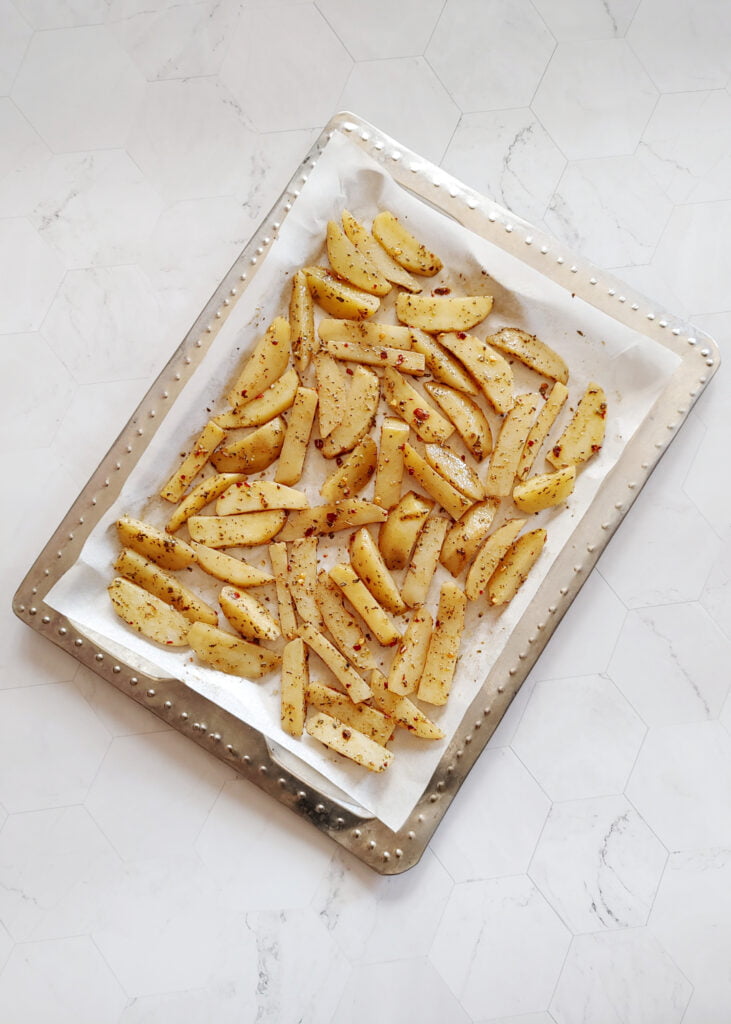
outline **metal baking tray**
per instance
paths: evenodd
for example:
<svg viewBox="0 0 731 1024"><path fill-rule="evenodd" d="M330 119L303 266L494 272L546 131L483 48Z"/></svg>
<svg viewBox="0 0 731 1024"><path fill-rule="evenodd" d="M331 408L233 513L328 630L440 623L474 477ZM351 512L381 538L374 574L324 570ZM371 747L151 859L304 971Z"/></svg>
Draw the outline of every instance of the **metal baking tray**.
<svg viewBox="0 0 731 1024"><path fill-rule="evenodd" d="M707 335L659 309L637 293L488 198L482 196L354 114L344 112L332 118L293 175L291 181L221 283L29 571L14 597L13 610L24 622L305 819L381 874L397 874L415 865L476 759L611 537L719 364L718 348ZM75 562L89 533L120 492L124 482L187 381L193 375L227 315L255 277L326 144L339 132L378 162L398 185L623 325L676 354L680 363L650 412L626 446L619 462L600 485L590 508L553 564L465 715L432 776L402 827L395 831L339 796L309 768L272 744L261 733L177 679L151 676L132 652L111 651L45 602L50 589Z"/></svg>

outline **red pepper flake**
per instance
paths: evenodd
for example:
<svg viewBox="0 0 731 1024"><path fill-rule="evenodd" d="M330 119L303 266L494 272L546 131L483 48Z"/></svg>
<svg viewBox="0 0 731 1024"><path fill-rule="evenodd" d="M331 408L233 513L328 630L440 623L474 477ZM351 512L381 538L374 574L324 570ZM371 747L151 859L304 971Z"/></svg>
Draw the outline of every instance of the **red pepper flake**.
<svg viewBox="0 0 731 1024"><path fill-rule="evenodd" d="M466 338L467 336L466 332L460 331L458 332L457 333L457 337L462 340Z"/></svg>
<svg viewBox="0 0 731 1024"><path fill-rule="evenodd" d="M591 448L592 453L598 453L601 449L602 445L593 444L592 443Z"/></svg>
<svg viewBox="0 0 731 1024"><path fill-rule="evenodd" d="M384 360L388 358L388 354L385 350L381 350L379 354L379 357Z"/></svg>
<svg viewBox="0 0 731 1024"><path fill-rule="evenodd" d="M362 648L362 644L354 644L353 646L353 650L356 651L360 651Z"/></svg>
<svg viewBox="0 0 731 1024"><path fill-rule="evenodd" d="M304 534L305 537L309 537L313 535L315 532L315 528L314 526L310 526L305 529Z"/></svg>
<svg viewBox="0 0 731 1024"><path fill-rule="evenodd" d="M559 457L563 448L559 445L557 445L553 447L552 452L555 457Z"/></svg>
<svg viewBox="0 0 731 1024"><path fill-rule="evenodd" d="M315 447L319 450L323 449L324 443L323 439L317 438L314 442Z"/></svg>
<svg viewBox="0 0 731 1024"><path fill-rule="evenodd" d="M397 365L401 365L404 363L405 359L403 354L399 354L396 361Z"/></svg>
<svg viewBox="0 0 731 1024"><path fill-rule="evenodd" d="M337 513L332 511L326 514L326 521L328 526L332 526L337 519Z"/></svg>
<svg viewBox="0 0 731 1024"><path fill-rule="evenodd" d="M602 418L606 418L607 407L606 403L601 403L599 409L598 415Z"/></svg>
<svg viewBox="0 0 731 1024"><path fill-rule="evenodd" d="M233 597L238 600L241 596L239 592L234 591L233 593Z"/></svg>
<svg viewBox="0 0 731 1024"><path fill-rule="evenodd" d="M451 289L448 287L438 287L433 290L433 295L445 295L450 293Z"/></svg>
<svg viewBox="0 0 731 1024"><path fill-rule="evenodd" d="M424 423L429 417L429 412L425 410L420 407L414 408L413 415L415 420L420 423Z"/></svg>
<svg viewBox="0 0 731 1024"><path fill-rule="evenodd" d="M346 374L352 376L354 373L353 369L349 367L347 368L346 369Z"/></svg>

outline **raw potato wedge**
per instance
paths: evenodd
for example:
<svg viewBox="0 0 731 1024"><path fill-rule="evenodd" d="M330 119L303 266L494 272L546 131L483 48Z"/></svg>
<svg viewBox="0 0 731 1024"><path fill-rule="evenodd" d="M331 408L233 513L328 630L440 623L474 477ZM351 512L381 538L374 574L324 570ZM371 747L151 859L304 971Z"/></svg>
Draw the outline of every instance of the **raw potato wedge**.
<svg viewBox="0 0 731 1024"><path fill-rule="evenodd" d="M212 452L221 442L225 436L225 431L213 421L209 421L194 443L190 451L184 459L179 468L168 481L161 491L159 495L169 502L178 502L193 480L208 462Z"/></svg>
<svg viewBox="0 0 731 1024"><path fill-rule="evenodd" d="M352 497L359 493L367 484L375 472L378 455L376 444L370 436L366 435L339 468L325 481L320 490L320 494L326 501L333 502Z"/></svg>
<svg viewBox="0 0 731 1024"><path fill-rule="evenodd" d="M383 772L393 760L393 754L383 746L354 728L323 712L319 711L306 719L305 728L308 734L329 748L373 772Z"/></svg>
<svg viewBox="0 0 731 1024"><path fill-rule="evenodd" d="M335 274L357 288L377 296L386 295L391 289L392 285L374 266L364 253L355 246L335 221L330 221L327 226L326 245L329 262Z"/></svg>
<svg viewBox="0 0 731 1024"><path fill-rule="evenodd" d="M439 559L444 538L450 523L445 517L434 516L427 519L418 537L409 569L402 585L401 594L404 603L410 607L422 604L426 599Z"/></svg>
<svg viewBox="0 0 731 1024"><path fill-rule="evenodd" d="M297 633L328 667L343 686L353 702L358 703L371 697L371 688L346 659L315 627L308 623L303 623Z"/></svg>
<svg viewBox="0 0 731 1024"><path fill-rule="evenodd" d="M487 538L477 554L468 573L465 584L465 595L471 600L476 600L486 591L489 581L502 558L518 535L525 524L525 519L513 519L506 522Z"/></svg>
<svg viewBox="0 0 731 1024"><path fill-rule="evenodd" d="M562 503L573 493L576 474L576 465L571 465L554 472L532 476L523 482L516 484L513 490L513 502L521 512L529 514L538 512Z"/></svg>
<svg viewBox="0 0 731 1024"><path fill-rule="evenodd" d="M536 529L518 538L511 546L503 557L489 582L487 590L488 603L492 606L503 605L510 602L527 578L533 566L542 552L546 538L546 530Z"/></svg>
<svg viewBox="0 0 731 1024"><path fill-rule="evenodd" d="M514 400L513 391L514 381L512 369L504 357L481 340L462 331L441 334L439 340L450 352L460 360L477 382L481 390L494 409L501 414L505 414L512 408Z"/></svg>
<svg viewBox="0 0 731 1024"><path fill-rule="evenodd" d="M360 499L354 498L335 503L317 506L289 514L288 522L278 538L283 541L291 541L304 536L314 536L327 534L341 530L368 524L383 522L387 517L386 511L373 503Z"/></svg>
<svg viewBox="0 0 731 1024"><path fill-rule="evenodd" d="M475 382L459 361L434 338L424 331L417 329L411 329L412 348L424 356L426 367L436 380L461 392L472 395L477 395L479 390Z"/></svg>
<svg viewBox="0 0 731 1024"><path fill-rule="evenodd" d="M475 504L457 521L451 526L443 542L440 558L441 564L455 577L459 575L467 565L469 565L488 535L500 503L499 499L491 498Z"/></svg>
<svg viewBox="0 0 731 1024"><path fill-rule="evenodd" d="M390 211L383 211L375 217L372 227L373 235L393 259L408 271L423 276L435 276L442 268L442 261L422 243L415 238Z"/></svg>
<svg viewBox="0 0 731 1024"><path fill-rule="evenodd" d="M245 562L241 559L208 547L193 540L191 544L196 554L198 564L202 570L217 579L237 587L255 587L264 585L272 582L273 578L270 574Z"/></svg>
<svg viewBox="0 0 731 1024"><path fill-rule="evenodd" d="M317 681L313 681L307 684L305 697L307 704L336 718L342 722L353 727L380 745L384 745L392 736L394 729L394 722L376 708L363 703L355 704L347 695Z"/></svg>
<svg viewBox="0 0 731 1024"><path fill-rule="evenodd" d="M150 640L163 645L180 647L188 645L188 634L191 624L184 616L170 605L141 587L127 579L116 577L107 588L115 612L127 624Z"/></svg>
<svg viewBox="0 0 731 1024"><path fill-rule="evenodd" d="M348 418L335 428L323 442L322 453L325 458L334 458L352 450L356 445L369 431L375 419L380 395L380 384L378 376L372 371L362 366L357 366L353 373L352 382L345 399L344 407L348 412Z"/></svg>
<svg viewBox="0 0 731 1024"><path fill-rule="evenodd" d="M479 501L485 498L484 488L480 479L475 471L447 445L427 444L424 449L427 462L434 469L471 501Z"/></svg>
<svg viewBox="0 0 731 1024"><path fill-rule="evenodd" d="M317 572L317 551L318 539L316 535L295 540L290 546L288 554L288 585L298 613L301 619L321 629L323 624L319 608L316 602Z"/></svg>
<svg viewBox="0 0 731 1024"><path fill-rule="evenodd" d="M384 346L377 346L363 342L333 340L324 343L325 349L332 357L342 361L348 361L366 365L397 368L400 372L418 376L425 374L425 361L423 355L416 352Z"/></svg>
<svg viewBox="0 0 731 1024"><path fill-rule="evenodd" d="M262 603L245 591L240 591L233 587L225 587L220 591L219 602L225 617L234 629L246 639L253 640L277 640L281 634L280 626L270 614Z"/></svg>
<svg viewBox="0 0 731 1024"><path fill-rule="evenodd" d="M280 416L259 427L241 439L219 449L212 454L211 461L217 471L250 474L264 470L276 460L280 453L284 441L286 426L284 419Z"/></svg>
<svg viewBox="0 0 731 1024"><path fill-rule="evenodd" d="M348 211L344 210L342 214L342 222L346 234L351 241L370 261L387 280L404 288L409 291L416 292L421 291L421 285L410 275L408 271L393 259L386 250L374 237L371 232L356 220Z"/></svg>
<svg viewBox="0 0 731 1024"><path fill-rule="evenodd" d="M291 368L261 394L245 405L215 417L213 422L221 428L230 429L258 426L268 422L291 407L295 399L300 380L295 370Z"/></svg>
<svg viewBox="0 0 731 1024"><path fill-rule="evenodd" d="M145 522L125 515L116 522L117 535L122 546L135 550L164 569L173 570L183 569L196 563L196 554L190 545Z"/></svg>
<svg viewBox="0 0 731 1024"><path fill-rule="evenodd" d="M239 546L252 547L269 542L284 526L286 514L283 510L268 510L225 516L192 516L188 521L188 527L192 539L213 549Z"/></svg>
<svg viewBox="0 0 731 1024"><path fill-rule="evenodd" d="M316 599L323 619L336 645L349 661L361 670L369 670L376 667L373 655L367 645L366 637L360 624L344 605L341 588L331 579L325 570L321 570L318 576Z"/></svg>
<svg viewBox="0 0 731 1024"><path fill-rule="evenodd" d="M268 674L278 667L281 661L280 657L268 649L204 623L196 622L189 628L188 643L202 662L220 671L246 679L258 679Z"/></svg>
<svg viewBox="0 0 731 1024"><path fill-rule="evenodd" d="M297 636L297 621L292 596L289 589L288 557L286 544L282 542L276 542L269 545L269 553L273 571L275 575L275 584L279 613L279 620L282 633L286 640L291 640Z"/></svg>
<svg viewBox="0 0 731 1024"><path fill-rule="evenodd" d="M404 568L408 565L420 531L430 512L434 503L410 490L405 494L391 511L379 531L378 546L387 567L391 570Z"/></svg>
<svg viewBox="0 0 731 1024"><path fill-rule="evenodd" d="M415 608L408 626L397 649L390 667L387 684L389 691L402 696L412 693L417 687L422 674L433 629L433 619L427 610L421 606Z"/></svg>
<svg viewBox="0 0 731 1024"><path fill-rule="evenodd" d="M403 455L402 446L409 438L409 428L407 424L393 417L385 417L382 423L374 489L374 502L386 509L392 508L399 501L403 476Z"/></svg>
<svg viewBox="0 0 731 1024"><path fill-rule="evenodd" d="M303 492L272 481L250 481L245 478L234 483L217 499L216 514L220 516L273 509L289 510L309 507L308 499Z"/></svg>
<svg viewBox="0 0 731 1024"><path fill-rule="evenodd" d="M309 685L307 649L302 638L295 638L287 643L283 650L281 672L281 687L280 720L283 730L294 737L302 736L304 726L306 703L306 695Z"/></svg>
<svg viewBox="0 0 731 1024"><path fill-rule="evenodd" d="M504 497L511 494L521 456L538 408L540 397L537 393L520 394L515 400L515 404L503 421L491 458L485 481L485 491L487 496L496 497Z"/></svg>
<svg viewBox="0 0 731 1024"><path fill-rule="evenodd" d="M493 300L491 296L413 295L401 292L396 300L396 313L400 321L411 327L435 334L456 331L462 332L470 329L484 320L492 308Z"/></svg>
<svg viewBox="0 0 731 1024"><path fill-rule="evenodd" d="M365 319L375 314L380 306L379 298L345 283L332 275L323 267L310 266L303 269L312 298L331 316L355 320Z"/></svg>
<svg viewBox="0 0 731 1024"><path fill-rule="evenodd" d="M591 382L584 393L571 420L556 444L551 448L546 457L549 462L557 468L581 464L589 459L601 449L605 433L605 421L607 406L605 393L598 384Z"/></svg>
<svg viewBox="0 0 731 1024"><path fill-rule="evenodd" d="M289 317L291 336L291 345L295 364L299 373L304 373L308 368L310 361L318 346L314 326L314 305L304 272L300 270L293 276L291 297L289 307Z"/></svg>
<svg viewBox="0 0 731 1024"><path fill-rule="evenodd" d="M261 394L285 372L289 361L290 351L290 327L288 321L281 317L277 317L268 328L265 334L256 345L228 394L228 403L235 408L246 404Z"/></svg>
<svg viewBox="0 0 731 1024"><path fill-rule="evenodd" d="M382 646L389 646L400 640L400 634L384 609L365 586L351 566L346 564L337 564L330 571L330 578L339 586L344 597L351 605Z"/></svg>
<svg viewBox="0 0 731 1024"><path fill-rule="evenodd" d="M404 467L407 473L413 476L429 495L443 507L453 519L459 519L473 502L459 491L421 457L411 445L405 444L403 449L404 455Z"/></svg>
<svg viewBox="0 0 731 1024"><path fill-rule="evenodd" d="M480 407L468 396L459 391L434 381L428 381L424 386L426 391L456 428L465 445L476 460L480 461L492 451L492 432L488 421Z"/></svg>
<svg viewBox="0 0 731 1024"><path fill-rule="evenodd" d="M362 527L351 538L349 549L351 565L359 577L377 601L389 611L397 615L401 614L406 610L406 606L373 538L366 527Z"/></svg>
<svg viewBox="0 0 731 1024"><path fill-rule="evenodd" d="M517 476L520 480L526 479L555 420L568 397L568 390L562 382L556 382L538 415L529 433L518 465Z"/></svg>
<svg viewBox="0 0 731 1024"><path fill-rule="evenodd" d="M244 480L245 476L241 474L227 474L215 474L205 479L192 490L180 503L171 516L165 528L167 533L173 533L183 525L191 515L198 513L208 504L217 498L233 484Z"/></svg>
<svg viewBox="0 0 731 1024"><path fill-rule="evenodd" d="M412 332L408 327L370 321L359 322L341 319L331 319L325 318L320 321L318 328L318 333L323 342L340 341L356 342L376 346L407 350L412 349Z"/></svg>
<svg viewBox="0 0 731 1024"><path fill-rule="evenodd" d="M308 388L298 388L286 430L275 475L276 482L286 485L293 485L301 479L306 455L318 402L317 392Z"/></svg>
<svg viewBox="0 0 731 1024"><path fill-rule="evenodd" d="M391 367L387 367L384 372L383 381L384 398L388 404L415 432L423 442L444 442L454 431L454 425L447 420L410 384L402 376L399 372Z"/></svg>
<svg viewBox="0 0 731 1024"><path fill-rule="evenodd" d="M546 377L567 384L569 376L568 367L559 354L535 336L516 328L504 327L486 339L489 344L503 352L516 358L525 365Z"/></svg>
<svg viewBox="0 0 731 1024"><path fill-rule="evenodd" d="M393 692L388 688L386 679L377 669L370 674L369 680L373 694L373 704L380 710L394 721L396 725L410 732L421 739L434 740L442 739L444 735L443 731L437 726L407 697Z"/></svg>
<svg viewBox="0 0 731 1024"><path fill-rule="evenodd" d="M315 374L317 383L318 407L318 419L321 438L326 438L339 425L343 418L346 405L346 395L347 391L343 369L337 360L328 353L320 351L314 357Z"/></svg>
<svg viewBox="0 0 731 1024"><path fill-rule="evenodd" d="M442 585L434 629L427 654L424 671L419 684L418 698L432 704L441 705L447 703L458 658L464 626L466 607L466 595L455 583L447 582Z"/></svg>
<svg viewBox="0 0 731 1024"><path fill-rule="evenodd" d="M114 563L114 568L116 572L135 583L174 608L190 621L204 621L216 626L218 620L217 611L181 583L176 577L171 575L136 551L126 548L118 555Z"/></svg>

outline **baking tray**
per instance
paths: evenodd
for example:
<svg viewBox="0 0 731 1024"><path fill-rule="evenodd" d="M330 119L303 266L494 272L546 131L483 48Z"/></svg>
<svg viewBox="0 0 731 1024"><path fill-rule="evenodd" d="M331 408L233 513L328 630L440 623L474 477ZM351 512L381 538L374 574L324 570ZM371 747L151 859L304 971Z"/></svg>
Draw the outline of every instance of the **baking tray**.
<svg viewBox="0 0 731 1024"><path fill-rule="evenodd" d="M330 120L266 218L229 271L29 571L14 598L13 609L23 621L311 823L382 875L399 873L416 864L458 790L542 650L653 469L719 365L718 347L706 334L667 313L525 221L466 186L354 114L344 112ZM327 143L337 133L350 140L384 168L396 184L603 313L677 356L678 365L649 413L624 448L620 461L599 486L589 509L551 567L466 713L432 776L402 827L394 830L361 808L262 734L180 680L152 675L133 652L108 649L96 634L80 628L45 602L52 587L75 562L87 537L116 497L180 392L196 370L230 311L250 286Z"/></svg>

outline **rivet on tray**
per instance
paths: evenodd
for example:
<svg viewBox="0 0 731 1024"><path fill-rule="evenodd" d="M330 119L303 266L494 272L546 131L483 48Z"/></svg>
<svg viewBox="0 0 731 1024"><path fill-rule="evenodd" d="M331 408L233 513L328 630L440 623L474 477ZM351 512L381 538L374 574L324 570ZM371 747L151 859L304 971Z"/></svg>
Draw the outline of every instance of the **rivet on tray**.
<svg viewBox="0 0 731 1024"><path fill-rule="evenodd" d="M162 393L161 397L166 400L169 396L169 392L166 390L165 389Z"/></svg>
<svg viewBox="0 0 731 1024"><path fill-rule="evenodd" d="M397 858L401 858L403 855L403 850L399 848L395 848L394 853Z"/></svg>
<svg viewBox="0 0 731 1024"><path fill-rule="evenodd" d="M634 311L636 311L639 309L639 305L636 303L632 303L631 305L631 309Z"/></svg>
<svg viewBox="0 0 731 1024"><path fill-rule="evenodd" d="M704 348L700 350L701 357L702 356L706 357L710 355L710 351L708 348Z"/></svg>
<svg viewBox="0 0 731 1024"><path fill-rule="evenodd" d="M223 301L223 306L225 307L229 307L231 303L229 298L225 298Z"/></svg>
<svg viewBox="0 0 731 1024"><path fill-rule="evenodd" d="M545 255L549 251L547 246L543 245L540 249L540 252Z"/></svg>
<svg viewBox="0 0 731 1024"><path fill-rule="evenodd" d="M233 755L235 752L233 745L229 743L229 744L226 745L226 750L229 754Z"/></svg>
<svg viewBox="0 0 731 1024"><path fill-rule="evenodd" d="M42 621L45 624L49 624L51 620L50 616L47 615L43 616Z"/></svg>
<svg viewBox="0 0 731 1024"><path fill-rule="evenodd" d="M678 424L672 423L667 425L667 429L671 431L675 430L677 425Z"/></svg>
<svg viewBox="0 0 731 1024"><path fill-rule="evenodd" d="M364 130L360 133L360 137L362 141L369 141L370 137L370 133L369 132Z"/></svg>
<svg viewBox="0 0 731 1024"><path fill-rule="evenodd" d="M200 338L195 341L195 347L200 349L203 345L203 340ZM206 328L206 333L213 333L213 327L209 324Z"/></svg>
<svg viewBox="0 0 731 1024"><path fill-rule="evenodd" d="M483 710L483 715L484 717L488 716L491 712L491 708L488 704Z"/></svg>
<svg viewBox="0 0 731 1024"><path fill-rule="evenodd" d="M279 777L277 781L279 786L283 789L285 787L287 782L286 778L282 777Z"/></svg>
<svg viewBox="0 0 731 1024"><path fill-rule="evenodd" d="M306 791L302 790L298 790L296 795L298 800L302 800L306 799L307 795Z"/></svg>
<svg viewBox="0 0 731 1024"><path fill-rule="evenodd" d="M50 575L50 571L47 567L45 570L44 568L44 576L48 577ZM81 520L80 521L81 523Z"/></svg>
<svg viewBox="0 0 731 1024"><path fill-rule="evenodd" d="M653 313L648 313L647 315L647 319L650 321L654 321L655 319L655 314Z"/></svg>
<svg viewBox="0 0 731 1024"><path fill-rule="evenodd" d="M578 272L578 268L576 265L572 265L569 270L573 273L577 273Z"/></svg>
<svg viewBox="0 0 731 1024"><path fill-rule="evenodd" d="M583 571L583 565L579 564L573 567L575 573L579 573ZM617 505L619 506L614 506L617 507L621 507L621 505Z"/></svg>
<svg viewBox="0 0 731 1024"><path fill-rule="evenodd" d="M324 804L320 802L315 807L315 809L316 813L320 814L324 814L326 810L325 806Z"/></svg>
<svg viewBox="0 0 731 1024"><path fill-rule="evenodd" d="M67 633L67 628L62 626L58 630L58 634L61 636L65 636ZM22 607L21 605L21 609L22 611Z"/></svg>
<svg viewBox="0 0 731 1024"><path fill-rule="evenodd" d="M564 596L568 594L568 588L564 587L561 587L559 593Z"/></svg>
<svg viewBox="0 0 731 1024"><path fill-rule="evenodd" d="M441 792L444 788L444 782L440 780L436 785L436 790Z"/></svg>
<svg viewBox="0 0 731 1024"><path fill-rule="evenodd" d="M680 332L680 329L678 328L673 328L671 333L675 336L679 336Z"/></svg>
<svg viewBox="0 0 731 1024"><path fill-rule="evenodd" d="M31 606L29 610L29 614L32 615L36 615L37 613L37 609L35 606Z"/></svg>
<svg viewBox="0 0 731 1024"><path fill-rule="evenodd" d="M557 263L562 265L565 261L563 256L558 256L556 260Z"/></svg>
<svg viewBox="0 0 731 1024"><path fill-rule="evenodd" d="M481 719L477 719L474 724L473 728L476 729L480 729L482 724L482 720ZM454 768L451 766L446 770L450 771Z"/></svg>
<svg viewBox="0 0 731 1024"><path fill-rule="evenodd" d="M130 685L134 687L138 685L138 679L136 676L132 676L129 681Z"/></svg>
<svg viewBox="0 0 731 1024"><path fill-rule="evenodd" d="M279 231L281 224L279 221L274 221L272 225L272 228L275 233ZM312 166L314 167L314 162Z"/></svg>
<svg viewBox="0 0 731 1024"><path fill-rule="evenodd" d="M655 448L658 449L658 450L663 448L663 446L664 446L662 441L659 441L655 443Z"/></svg>
<svg viewBox="0 0 731 1024"><path fill-rule="evenodd" d="M694 346L697 344L697 339L694 337L689 337L688 336L687 341L689 345Z"/></svg>
<svg viewBox="0 0 731 1024"><path fill-rule="evenodd" d="M95 656L95 660L98 662L102 662L104 659L104 654L101 652L97 652Z"/></svg>
<svg viewBox="0 0 731 1024"><path fill-rule="evenodd" d="M271 237L267 235L263 239L263 245L266 246L270 244L271 242Z"/></svg>
<svg viewBox="0 0 731 1024"><path fill-rule="evenodd" d="M603 522L600 527L604 530L606 530L610 528L610 523L608 522Z"/></svg>
<svg viewBox="0 0 731 1024"><path fill-rule="evenodd" d="M431 803L435 803L438 799L438 794L434 793L430 795L429 799Z"/></svg>
<svg viewBox="0 0 731 1024"><path fill-rule="evenodd" d="M268 773L268 766L262 763L259 767L259 772L263 775L267 775Z"/></svg>
<svg viewBox="0 0 731 1024"><path fill-rule="evenodd" d="M247 279L247 275L245 271L240 274L240 279L241 281L245 281ZM291 204L285 204L287 209L291 209Z"/></svg>
<svg viewBox="0 0 731 1024"><path fill-rule="evenodd" d="M658 323L658 325L662 328L664 328L668 326L668 321L661 319Z"/></svg>
<svg viewBox="0 0 731 1024"><path fill-rule="evenodd" d="M246 754L245 753L242 757L243 764L244 763L250 766L251 762L251 758L250 755Z"/></svg>
<svg viewBox="0 0 731 1024"><path fill-rule="evenodd" d="M258 261L258 257L256 256L252 256L249 261L251 265L256 265Z"/></svg>
<svg viewBox="0 0 731 1024"><path fill-rule="evenodd" d="M217 310L215 314L215 318L217 319L221 319L222 318L222 314L220 310Z"/></svg>
<svg viewBox="0 0 731 1024"><path fill-rule="evenodd" d="M389 154L392 161L397 162L402 159L402 153L398 151L394 151Z"/></svg>
<svg viewBox="0 0 731 1024"><path fill-rule="evenodd" d="M127 454L130 454L132 451L133 450L131 445L127 444L125 450Z"/></svg>
<svg viewBox="0 0 731 1024"><path fill-rule="evenodd" d="M261 245L257 247L255 251L257 255L261 255L262 254L264 250L262 246Z"/></svg>
<svg viewBox="0 0 731 1024"><path fill-rule="evenodd" d="M222 738L220 733L216 732L214 732L209 734L209 739L210 739L214 742L219 742Z"/></svg>
<svg viewBox="0 0 731 1024"><path fill-rule="evenodd" d="M367 845L368 849L372 851L373 849L374 851L376 847L376 843L374 840L370 840Z"/></svg>
<svg viewBox="0 0 731 1024"><path fill-rule="evenodd" d="M528 236L524 239L524 243L527 245L532 245L533 241L533 240L532 236Z"/></svg>
<svg viewBox="0 0 731 1024"><path fill-rule="evenodd" d="M519 660L525 660L526 656L526 652L520 652L518 656ZM502 691L499 686L498 688L498 692L502 692Z"/></svg>
<svg viewBox="0 0 731 1024"><path fill-rule="evenodd" d="M505 226L505 231L510 234L513 230L513 225L509 223L508 222Z"/></svg>
<svg viewBox="0 0 731 1024"><path fill-rule="evenodd" d="M339 816L335 818L335 825L339 827L341 827L345 824L345 820L343 817Z"/></svg>
<svg viewBox="0 0 731 1024"><path fill-rule="evenodd" d="M145 692L147 692L147 696L151 698L155 696L156 692L154 688L150 688Z"/></svg>
<svg viewBox="0 0 731 1024"><path fill-rule="evenodd" d="M529 644L533 644L535 641L535 636L529 636L528 641Z"/></svg>
<svg viewBox="0 0 731 1024"><path fill-rule="evenodd" d="M589 282L591 285L595 285L597 284L597 280L595 277L591 277L589 281Z"/></svg>
<svg viewBox="0 0 731 1024"><path fill-rule="evenodd" d="M514 667L509 670L509 674L510 676L514 676L518 670Z"/></svg>
<svg viewBox="0 0 731 1024"><path fill-rule="evenodd" d="M490 212L488 216L489 221L491 222L495 222L496 218L496 214L494 212Z"/></svg>
<svg viewBox="0 0 731 1024"><path fill-rule="evenodd" d="M616 294L616 290L613 288L609 288L607 294L612 297Z"/></svg>
<svg viewBox="0 0 731 1024"><path fill-rule="evenodd" d="M711 367L714 365L714 361L710 358L706 360L706 365L710 367Z"/></svg>
<svg viewBox="0 0 731 1024"><path fill-rule="evenodd" d="M373 148L378 151L382 151L385 147L385 144L381 140L379 140L375 142L374 141Z"/></svg>
<svg viewBox="0 0 731 1024"><path fill-rule="evenodd" d="M156 412L153 408L152 410L150 410L148 414L149 418L155 418L156 414ZM105 486L108 486L108 481L105 481Z"/></svg>
<svg viewBox="0 0 731 1024"><path fill-rule="evenodd" d="M699 383L701 384L705 384L707 380L707 376L706 375L702 375L699 379Z"/></svg>
<svg viewBox="0 0 731 1024"><path fill-rule="evenodd" d="M110 482L109 478L105 478L103 485L106 489L107 488L110 486Z"/></svg>
<svg viewBox="0 0 731 1024"><path fill-rule="evenodd" d="M117 664L113 665L112 670L114 674L119 674L121 671L121 666Z"/></svg>
<svg viewBox="0 0 731 1024"><path fill-rule="evenodd" d="M556 610L556 606L552 605L548 607L548 610L549 614L555 614L557 609Z"/></svg>
<svg viewBox="0 0 731 1024"><path fill-rule="evenodd" d="M468 733L465 737L465 745L470 744L472 741L472 735Z"/></svg>
<svg viewBox="0 0 731 1024"><path fill-rule="evenodd" d="M596 545L592 543L591 543L587 545L587 550L589 553L593 553L596 549ZM629 485L632 486L634 485Z"/></svg>
<svg viewBox="0 0 731 1024"><path fill-rule="evenodd" d="M362 833L360 829L358 828L357 828L352 831L352 834L353 838L358 839L361 837Z"/></svg>
<svg viewBox="0 0 731 1024"><path fill-rule="evenodd" d="M449 195L452 199L457 197L459 193L457 189L452 186L449 190Z"/></svg>
<svg viewBox="0 0 731 1024"><path fill-rule="evenodd" d="M473 197L468 197L466 200L466 204L468 208L474 210L479 205L478 200Z"/></svg>
<svg viewBox="0 0 731 1024"><path fill-rule="evenodd" d="M343 130L349 133L351 133L357 126L351 122L345 122L342 126Z"/></svg>
<svg viewBox="0 0 731 1024"><path fill-rule="evenodd" d="M173 702L169 699L164 702L164 707L166 710L170 710L173 706Z"/></svg>
<svg viewBox="0 0 731 1024"><path fill-rule="evenodd" d="M417 820L419 823L423 823L424 821L424 815L420 813L417 817Z"/></svg>
<svg viewBox="0 0 731 1024"><path fill-rule="evenodd" d="M616 502L614 508L620 511L623 509L623 503L621 502Z"/></svg>
<svg viewBox="0 0 731 1024"><path fill-rule="evenodd" d="M407 832L407 837L410 841L415 839L415 833L412 829Z"/></svg>
<svg viewBox="0 0 731 1024"><path fill-rule="evenodd" d="M233 286L230 290L230 295L232 296L236 296L237 294L237 289L234 287Z"/></svg>
<svg viewBox="0 0 731 1024"><path fill-rule="evenodd" d="M78 637L74 640L74 645L78 647L84 646L83 645L83 639Z"/></svg>
<svg viewBox="0 0 731 1024"><path fill-rule="evenodd" d="M456 751L455 756L458 760L462 758L464 752L462 748L460 748ZM424 820L420 818L419 820Z"/></svg>

